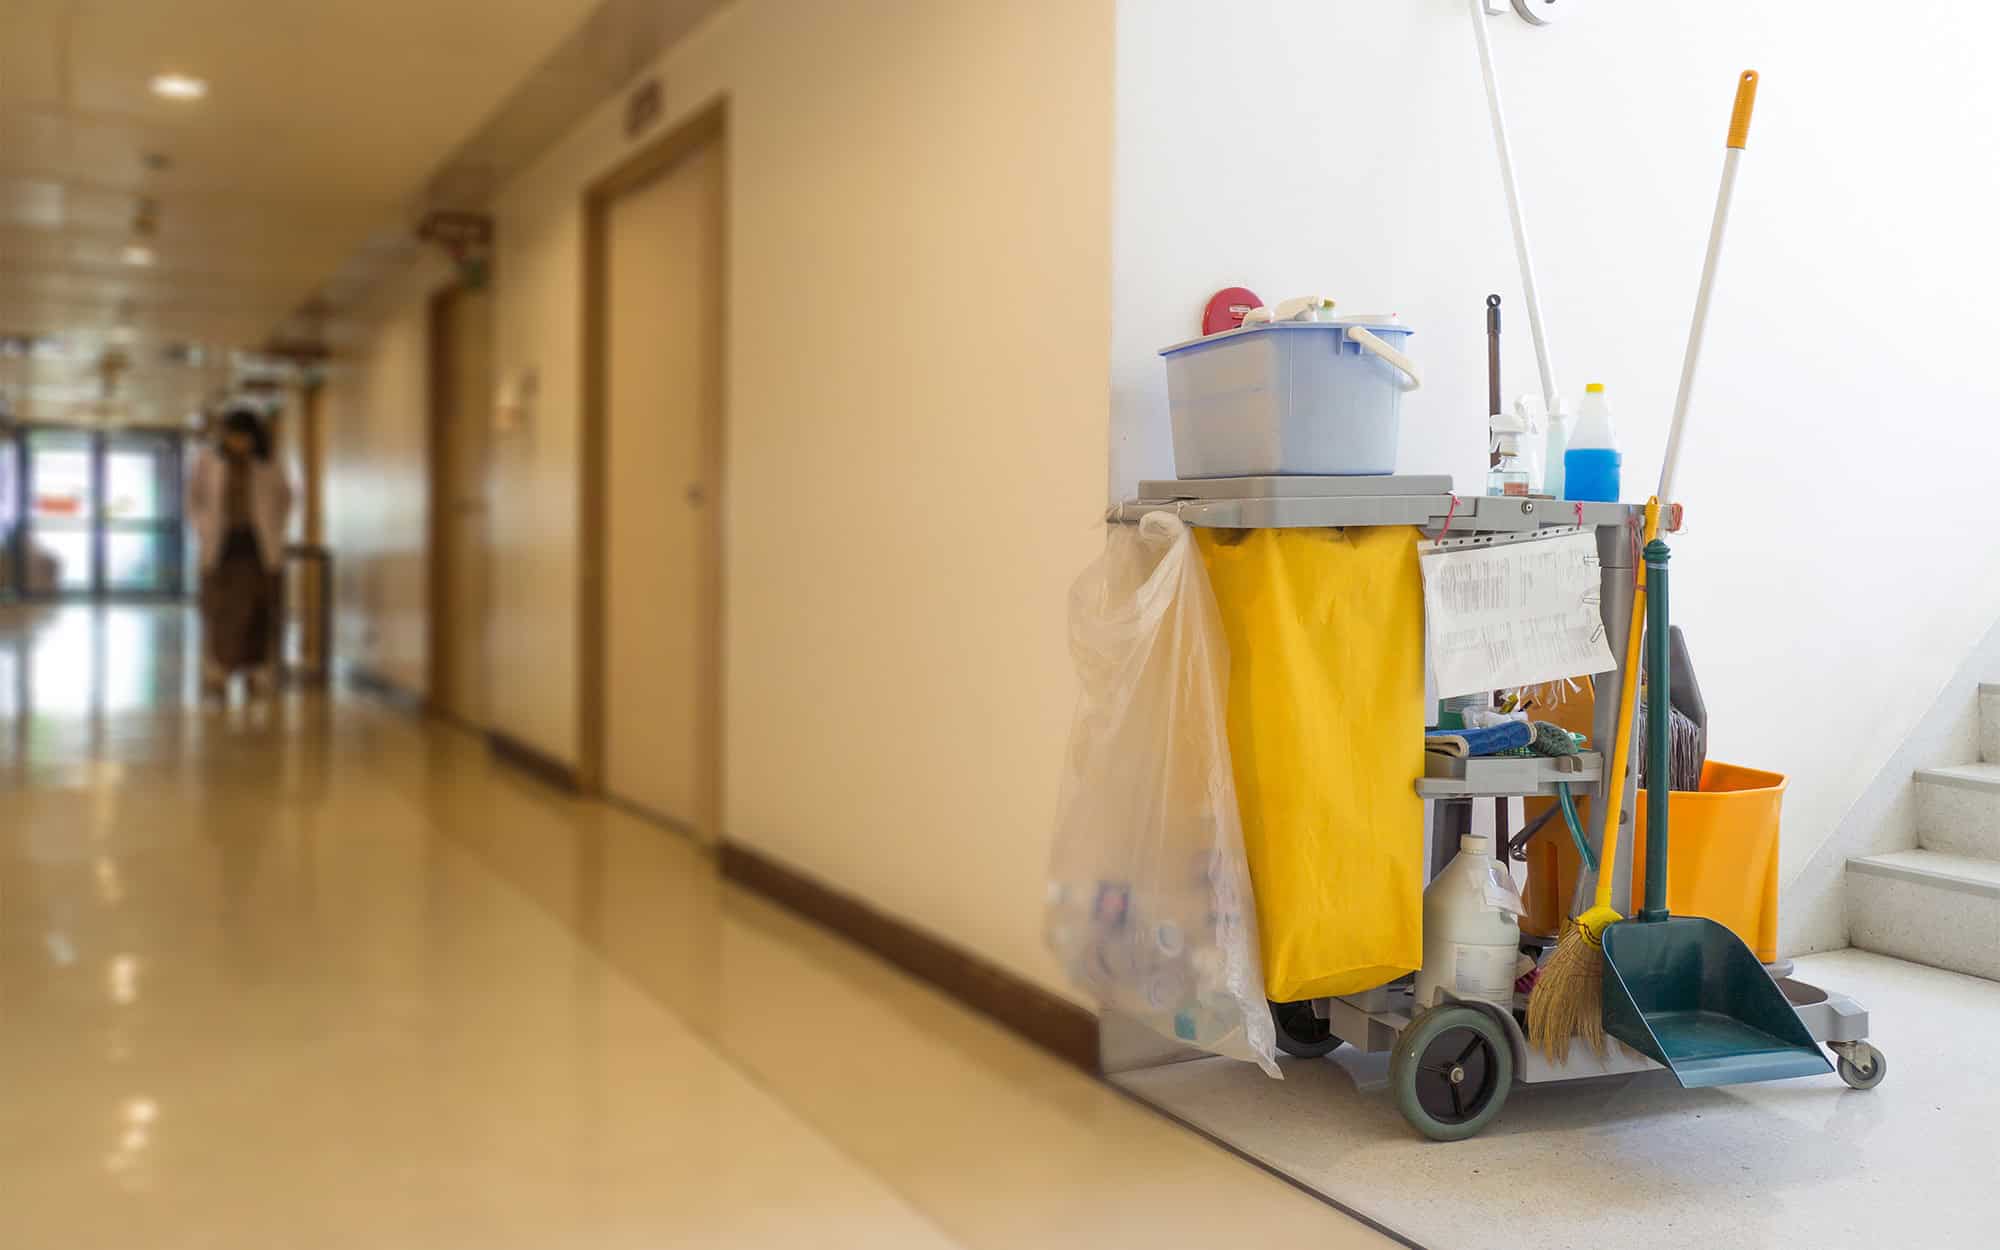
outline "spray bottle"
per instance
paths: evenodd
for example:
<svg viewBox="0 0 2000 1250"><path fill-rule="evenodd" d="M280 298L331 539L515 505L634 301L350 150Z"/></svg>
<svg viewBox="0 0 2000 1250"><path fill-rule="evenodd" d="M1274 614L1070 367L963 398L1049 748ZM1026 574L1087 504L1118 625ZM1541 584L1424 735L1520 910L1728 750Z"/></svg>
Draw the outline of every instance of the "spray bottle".
<svg viewBox="0 0 2000 1250"><path fill-rule="evenodd" d="M1563 499L1566 484L1565 459L1572 423L1560 400L1555 410L1549 414L1544 456L1544 478L1542 492L1552 499Z"/></svg>
<svg viewBox="0 0 2000 1250"><path fill-rule="evenodd" d="M1500 295L1491 293L1486 300L1486 316L1488 347L1489 435L1489 473L1486 495L1528 497L1534 488L1532 466L1522 453L1521 436L1530 429L1518 414L1507 414L1502 408L1500 380Z"/></svg>

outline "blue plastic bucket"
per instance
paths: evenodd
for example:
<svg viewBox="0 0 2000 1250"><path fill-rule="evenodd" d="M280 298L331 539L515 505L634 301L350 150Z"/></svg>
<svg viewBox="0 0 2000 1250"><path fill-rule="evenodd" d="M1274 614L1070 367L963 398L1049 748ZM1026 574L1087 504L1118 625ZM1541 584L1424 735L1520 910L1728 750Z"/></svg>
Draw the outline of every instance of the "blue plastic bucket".
<svg viewBox="0 0 2000 1250"><path fill-rule="evenodd" d="M1381 475L1395 472L1402 394L1418 385L1416 369L1401 352L1413 331L1399 324L1343 322L1279 322L1246 327L1177 344L1160 351L1166 363L1176 471L1181 479L1257 475Z"/></svg>

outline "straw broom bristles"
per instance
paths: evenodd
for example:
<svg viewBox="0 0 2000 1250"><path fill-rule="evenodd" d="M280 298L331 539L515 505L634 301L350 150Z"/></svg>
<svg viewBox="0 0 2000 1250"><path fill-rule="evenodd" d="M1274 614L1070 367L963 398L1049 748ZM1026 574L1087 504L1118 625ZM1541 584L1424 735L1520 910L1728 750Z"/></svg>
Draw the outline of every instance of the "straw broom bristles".
<svg viewBox="0 0 2000 1250"><path fill-rule="evenodd" d="M1529 997L1527 1015L1529 1041L1553 1063L1566 1063L1572 1040L1580 1037L1601 1057L1606 1050L1602 1015L1604 962L1600 938L1595 937L1589 925L1573 921L1565 930L1553 954L1547 959Z"/></svg>

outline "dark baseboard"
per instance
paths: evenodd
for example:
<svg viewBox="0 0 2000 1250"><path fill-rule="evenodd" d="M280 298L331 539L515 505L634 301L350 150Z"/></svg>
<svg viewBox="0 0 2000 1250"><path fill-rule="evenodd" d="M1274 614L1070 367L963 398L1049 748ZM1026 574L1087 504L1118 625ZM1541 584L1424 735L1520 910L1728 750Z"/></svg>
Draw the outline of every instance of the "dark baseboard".
<svg viewBox="0 0 2000 1250"><path fill-rule="evenodd" d="M343 675L348 686L356 691L370 695L409 715L422 716L428 711L425 697L387 677L363 666L350 664L343 668Z"/></svg>
<svg viewBox="0 0 2000 1250"><path fill-rule="evenodd" d="M583 788L575 768L536 748L498 731L488 730L485 735L489 749L494 758L522 771L542 782L568 794L582 794Z"/></svg>
<svg viewBox="0 0 2000 1250"><path fill-rule="evenodd" d="M777 902L867 949L906 972L929 983L1091 1075L1099 1074L1098 1025L1095 1014L988 962L741 844L723 840L718 852L722 876Z"/></svg>

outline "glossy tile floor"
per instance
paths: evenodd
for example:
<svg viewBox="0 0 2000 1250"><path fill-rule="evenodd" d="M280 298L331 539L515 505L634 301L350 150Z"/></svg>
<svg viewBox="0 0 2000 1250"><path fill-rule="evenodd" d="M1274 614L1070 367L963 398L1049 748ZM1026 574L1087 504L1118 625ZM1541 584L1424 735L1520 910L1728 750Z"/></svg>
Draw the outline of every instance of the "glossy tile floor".
<svg viewBox="0 0 2000 1250"><path fill-rule="evenodd" d="M1028 1046L856 950L717 880L707 857L681 839L603 805L563 798L494 764L471 738L357 700L293 693L272 708L196 704L192 619L180 607L0 608L0 770L10 782L0 826L0 1246L10 1250L183 1250L714 1247L1337 1247L1390 1245L1379 1235Z"/></svg>
<svg viewBox="0 0 2000 1250"><path fill-rule="evenodd" d="M1439 1147L1408 1132L1390 1100L1386 1055L1360 1056L1344 1049L1320 1060L1285 1060L1282 1083L1228 1060L1204 1059L1116 1077L1133 1092L1426 1248L1532 1247L1536 1250L1662 1250L1812 1247L1816 1250L1989 1250L2000 1243L2000 1083L1991 1079L2000 1035L2000 984L1851 949L1799 959L1800 979L1852 995L1870 1010L1871 1038L1890 1062L1885 1082L1871 1091L1850 1091L1834 1076L1685 1091L1664 1073L1514 1090L1494 1125L1471 1141Z"/></svg>

